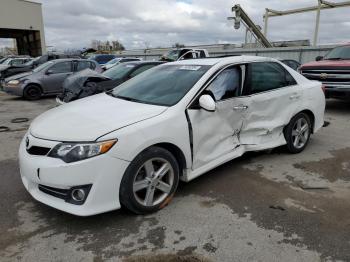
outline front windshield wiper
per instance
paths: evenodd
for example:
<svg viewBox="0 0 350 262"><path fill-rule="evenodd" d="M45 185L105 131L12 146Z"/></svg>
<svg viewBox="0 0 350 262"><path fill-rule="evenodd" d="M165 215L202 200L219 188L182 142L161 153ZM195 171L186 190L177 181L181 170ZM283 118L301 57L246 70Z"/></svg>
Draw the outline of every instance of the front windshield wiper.
<svg viewBox="0 0 350 262"><path fill-rule="evenodd" d="M122 96L118 95L114 96L116 95L113 95L114 97L128 101L142 103L144 103L144 101L129 97Z"/></svg>

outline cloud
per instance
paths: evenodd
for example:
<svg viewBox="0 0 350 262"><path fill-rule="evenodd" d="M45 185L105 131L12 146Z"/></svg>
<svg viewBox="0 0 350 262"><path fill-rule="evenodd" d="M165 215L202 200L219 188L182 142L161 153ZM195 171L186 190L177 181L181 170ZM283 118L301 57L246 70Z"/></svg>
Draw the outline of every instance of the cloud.
<svg viewBox="0 0 350 262"><path fill-rule="evenodd" d="M53 46L60 49L88 47L93 39L104 40L119 39L128 49L137 48L143 48L147 45L153 47L170 46L176 42L186 44L241 43L244 39L244 29L235 30L231 22L226 19L231 14L232 0L137 0L62 0L58 1L46 0L40 0L43 4L43 10L47 45ZM315 22L315 13L309 13L289 16L270 18L268 39L275 41L281 40L312 39ZM320 43L334 43L347 41L350 29L348 18L349 8L341 8L323 11L321 17L320 36ZM306 6L315 5L317 1L305 0L290 1L270 0L265 1L253 0L238 0L234 2L240 4L244 8L257 24L263 25L262 17L266 7L282 10Z"/></svg>

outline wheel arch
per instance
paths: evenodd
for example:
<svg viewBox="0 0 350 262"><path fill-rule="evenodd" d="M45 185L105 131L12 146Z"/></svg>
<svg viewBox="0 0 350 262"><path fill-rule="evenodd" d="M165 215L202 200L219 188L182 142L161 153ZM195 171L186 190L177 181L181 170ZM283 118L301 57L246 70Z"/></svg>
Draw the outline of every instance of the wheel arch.
<svg viewBox="0 0 350 262"><path fill-rule="evenodd" d="M169 151L176 159L179 165L180 175L180 177L184 175L184 169L186 169L187 165L185 156L181 149L177 146L171 143L165 142L161 143L159 143L151 145L150 147L160 147L165 149Z"/></svg>
<svg viewBox="0 0 350 262"><path fill-rule="evenodd" d="M41 85L39 83L31 82L27 84L23 89L23 95L25 91L29 86L35 86L39 87L42 93L43 93L43 89Z"/></svg>
<svg viewBox="0 0 350 262"><path fill-rule="evenodd" d="M315 117L314 113L310 110L309 109L305 109L305 110L299 112L295 115L302 113L306 114L310 119L311 123L311 127L312 127L311 133L315 132L314 131L315 125Z"/></svg>

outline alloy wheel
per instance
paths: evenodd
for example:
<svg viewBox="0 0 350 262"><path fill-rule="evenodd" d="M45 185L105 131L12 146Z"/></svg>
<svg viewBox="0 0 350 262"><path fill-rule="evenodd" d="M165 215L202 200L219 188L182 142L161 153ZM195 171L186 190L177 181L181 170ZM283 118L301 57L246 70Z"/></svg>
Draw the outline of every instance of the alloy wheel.
<svg viewBox="0 0 350 262"><path fill-rule="evenodd" d="M304 118L299 118L295 123L292 130L292 139L294 147L297 149L303 148L307 142L309 137L310 129L309 125L306 119Z"/></svg>
<svg viewBox="0 0 350 262"><path fill-rule="evenodd" d="M139 169L135 177L133 185L133 191L135 198L139 204L150 207L158 205L160 203L169 196L174 183L174 171L169 161L163 158L154 158L146 161Z"/></svg>

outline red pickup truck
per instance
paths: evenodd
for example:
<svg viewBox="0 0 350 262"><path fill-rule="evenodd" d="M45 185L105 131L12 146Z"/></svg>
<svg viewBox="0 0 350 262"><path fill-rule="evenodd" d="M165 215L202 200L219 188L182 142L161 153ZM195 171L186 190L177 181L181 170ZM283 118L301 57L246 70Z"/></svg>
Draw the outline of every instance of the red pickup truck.
<svg viewBox="0 0 350 262"><path fill-rule="evenodd" d="M350 99L350 44L340 46L333 49L327 54L323 57L320 56L316 58L316 61L304 64L299 68L300 73L310 80L316 80L320 81L324 84L326 97L327 98Z"/></svg>

